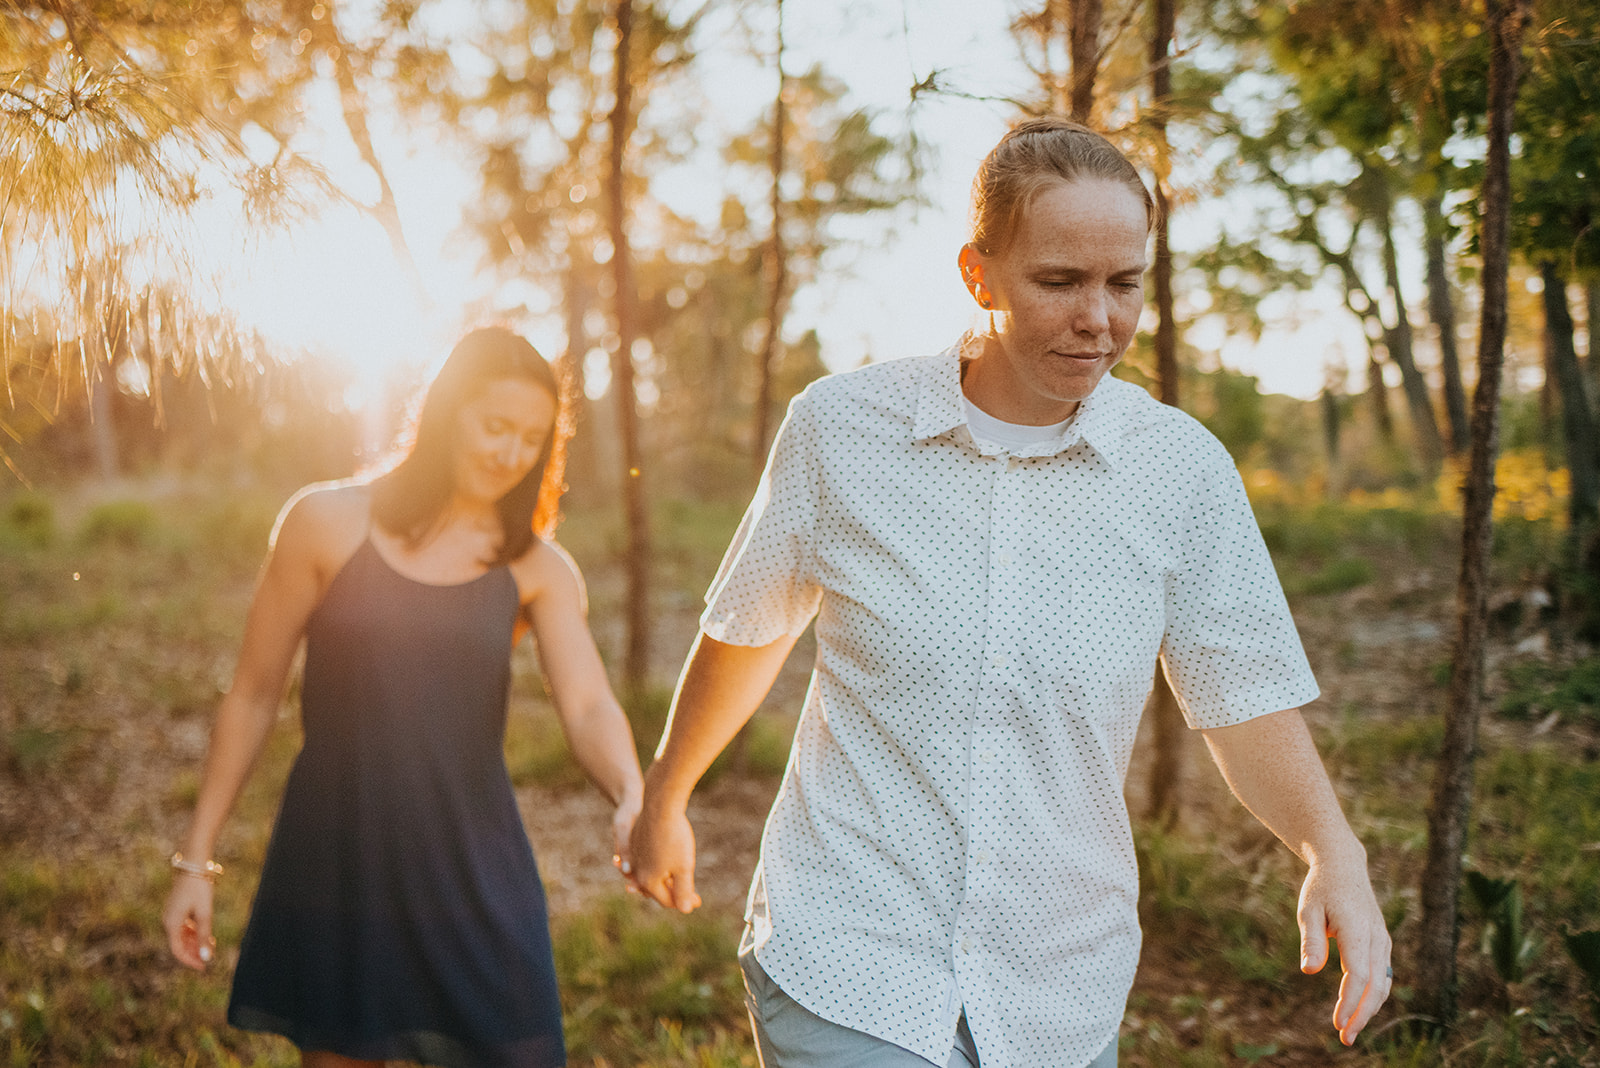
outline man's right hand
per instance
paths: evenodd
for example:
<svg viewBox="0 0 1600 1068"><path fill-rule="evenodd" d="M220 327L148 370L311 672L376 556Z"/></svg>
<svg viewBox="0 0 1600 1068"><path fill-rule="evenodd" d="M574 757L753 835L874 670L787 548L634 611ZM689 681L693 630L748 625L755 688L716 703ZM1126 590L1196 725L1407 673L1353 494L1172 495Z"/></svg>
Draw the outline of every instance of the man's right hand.
<svg viewBox="0 0 1600 1068"><path fill-rule="evenodd" d="M694 888L695 850L694 833L684 810L675 806L663 807L652 803L648 778L644 807L634 825L631 836L631 881L639 891L662 905L687 914L703 903Z"/></svg>

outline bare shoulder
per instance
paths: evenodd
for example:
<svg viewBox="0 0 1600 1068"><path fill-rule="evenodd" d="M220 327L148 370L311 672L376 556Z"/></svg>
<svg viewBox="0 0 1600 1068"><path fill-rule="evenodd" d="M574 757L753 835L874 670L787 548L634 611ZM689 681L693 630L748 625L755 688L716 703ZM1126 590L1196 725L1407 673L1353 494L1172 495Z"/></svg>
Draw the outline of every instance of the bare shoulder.
<svg viewBox="0 0 1600 1068"><path fill-rule="evenodd" d="M519 558L511 562L510 566L526 606L541 597L572 598L583 612L587 610L587 598L584 580L576 563L567 551L553 540L536 539L533 545Z"/></svg>
<svg viewBox="0 0 1600 1068"><path fill-rule="evenodd" d="M272 534L271 549L274 554L306 559L321 568L337 567L354 552L366 535L370 522L371 486L363 482L342 481L311 484L296 492L281 510Z"/></svg>

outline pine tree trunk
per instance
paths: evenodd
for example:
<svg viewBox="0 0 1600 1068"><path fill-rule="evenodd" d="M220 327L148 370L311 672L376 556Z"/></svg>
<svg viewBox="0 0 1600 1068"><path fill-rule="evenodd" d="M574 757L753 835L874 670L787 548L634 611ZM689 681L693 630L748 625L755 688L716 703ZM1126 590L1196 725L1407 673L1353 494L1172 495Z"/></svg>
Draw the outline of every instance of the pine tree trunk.
<svg viewBox="0 0 1600 1068"><path fill-rule="evenodd" d="M87 379L89 394L89 419L87 430L97 476L103 480L112 480L120 474L119 452L113 405L113 395L116 388L109 363L98 361L93 363Z"/></svg>
<svg viewBox="0 0 1600 1068"><path fill-rule="evenodd" d="M589 412L584 361L589 346L583 319L589 307L587 296L590 291L578 255L573 255L564 273L563 302L566 342L560 361L561 376L568 389L575 427L574 436L568 451L568 482L582 487L596 499L603 499L600 494L601 469L597 461L595 430L586 418Z"/></svg>
<svg viewBox="0 0 1600 1068"><path fill-rule="evenodd" d="M1342 478L1340 458L1341 418L1339 399L1331 387L1325 386L1318 398L1322 420L1327 467L1326 493L1329 499L1338 499L1342 491Z"/></svg>
<svg viewBox="0 0 1600 1068"><path fill-rule="evenodd" d="M1372 408L1377 430L1384 441L1392 441L1394 437L1394 427L1381 365L1374 354L1369 349L1369 359L1367 367L1367 395Z"/></svg>
<svg viewBox="0 0 1600 1068"><path fill-rule="evenodd" d="M1169 240L1167 181L1169 166L1167 123L1171 100L1171 46L1174 32L1176 0L1155 0L1149 54L1152 94L1152 139L1158 156L1154 187L1157 209L1152 277L1157 320L1154 342L1161 402L1176 407L1180 403L1180 390L1172 280L1172 259ZM1151 718L1154 758L1150 770L1146 817L1169 828L1176 820L1181 801L1185 724L1165 672L1158 663L1154 672L1153 687L1144 710Z"/></svg>
<svg viewBox="0 0 1600 1068"><path fill-rule="evenodd" d="M1423 200L1429 311L1430 318L1438 332L1441 367L1444 383L1444 395L1450 432L1448 444L1452 455L1466 453L1470 445L1470 428L1457 344L1455 307L1447 269L1442 202L1436 195Z"/></svg>
<svg viewBox="0 0 1600 1068"><path fill-rule="evenodd" d="M1487 150L1482 196L1482 303L1477 386L1474 393L1469 468L1464 490L1463 539L1458 590L1457 629L1443 739L1428 815L1428 850L1420 888L1422 910L1413 1011L1439 1029L1452 1025L1457 1011L1456 953L1459 934L1459 892L1470 811L1484 667L1488 567L1493 534L1491 519L1498 434L1500 390L1507 320L1507 279L1510 194L1509 151L1521 37L1530 0L1487 0L1485 20L1490 49Z"/></svg>
<svg viewBox="0 0 1600 1068"><path fill-rule="evenodd" d="M1070 0L1069 49L1071 64L1070 116L1076 122L1090 124L1099 60L1099 42L1102 20L1102 0Z"/></svg>
<svg viewBox="0 0 1600 1068"><path fill-rule="evenodd" d="M1570 482L1569 508L1570 528L1576 543L1581 544L1583 533L1600 509L1600 469L1597 465L1597 446L1595 421L1576 352L1574 323L1567 303L1566 282L1554 260L1545 260L1538 265L1544 286L1542 296L1545 318L1545 339L1560 404Z"/></svg>
<svg viewBox="0 0 1600 1068"><path fill-rule="evenodd" d="M1415 362L1412 330L1401 286L1391 216L1386 202L1380 222L1382 226L1386 284L1395 306L1393 326L1385 326L1385 341L1391 358L1400 370L1403 388L1420 452L1429 470L1437 470L1444 454L1444 450L1426 381Z"/></svg>
<svg viewBox="0 0 1600 1068"><path fill-rule="evenodd" d="M776 0L777 28L776 57L777 81L769 157L771 188L770 192L771 232L766 261L768 288L766 307L766 323L758 356L758 386L755 407L755 430L752 448L753 477L758 478L764 467L771 433L773 376L777 348L781 334L787 273L786 252L782 233L783 205L781 183L785 167L785 132L786 120L782 0Z"/></svg>
<svg viewBox="0 0 1600 1068"><path fill-rule="evenodd" d="M614 391L622 458L623 495L627 532L626 572L627 576L626 641L623 669L624 687L637 692L647 680L650 654L650 623L649 588L651 544L644 484L632 349L636 334L633 282L626 224L626 149L631 127L631 52L633 17L632 0L618 0L616 7L615 98L610 118L609 230L613 248L612 265L618 346L612 358Z"/></svg>

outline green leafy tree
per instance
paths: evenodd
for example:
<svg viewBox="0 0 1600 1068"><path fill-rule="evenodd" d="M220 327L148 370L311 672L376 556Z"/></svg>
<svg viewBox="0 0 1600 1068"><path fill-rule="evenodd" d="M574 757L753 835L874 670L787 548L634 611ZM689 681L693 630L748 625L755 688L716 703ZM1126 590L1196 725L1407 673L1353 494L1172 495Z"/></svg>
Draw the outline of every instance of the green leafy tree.
<svg viewBox="0 0 1600 1068"><path fill-rule="evenodd" d="M1512 247L1540 273L1548 355L1561 406L1566 458L1571 475L1570 516L1574 547L1585 543L1600 510L1600 424L1578 356L1567 287L1573 282L1593 282L1600 274L1600 123L1600 14L1593 5L1560 0L1546 0L1534 9L1534 30L1528 36L1525 76L1518 95L1517 134L1521 146L1513 176L1516 206L1511 223Z"/></svg>
<svg viewBox="0 0 1600 1068"><path fill-rule="evenodd" d="M1465 444L1466 418L1448 256L1452 228L1443 215L1448 198L1462 199L1471 177L1444 151L1454 131L1482 108L1482 50L1454 6L1425 2L1389 6L1362 0L1311 0L1291 7L1250 3L1224 5L1216 25L1244 61L1258 64L1267 88L1233 111L1230 124L1246 164L1245 177L1277 191L1259 225L1259 236L1277 255L1338 279L1351 312L1360 317L1374 351L1399 369L1418 451L1427 467L1435 466L1444 451L1459 451ZM1413 208L1420 218L1427 265L1428 304L1438 343L1448 436L1440 434L1427 382L1417 363L1413 326L1399 268L1401 210ZM1372 379L1380 426L1388 420L1377 377Z"/></svg>

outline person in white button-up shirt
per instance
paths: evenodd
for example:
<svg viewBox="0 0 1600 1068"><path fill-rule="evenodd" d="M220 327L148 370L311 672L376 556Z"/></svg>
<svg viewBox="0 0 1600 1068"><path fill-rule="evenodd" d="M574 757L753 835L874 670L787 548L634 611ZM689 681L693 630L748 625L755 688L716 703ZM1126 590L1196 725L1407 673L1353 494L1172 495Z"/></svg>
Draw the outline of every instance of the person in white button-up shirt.
<svg viewBox="0 0 1600 1068"><path fill-rule="evenodd" d="M694 783L757 707L798 635L815 619L818 657L786 774L765 829L744 947L758 1044L766 1068L804 1068L831 1060L790 1035L769 1004L900 1055L862 1063L1009 1066L1114 1065L1117 1031L1139 956L1137 864L1121 786L1158 657L1191 727L1201 730L1234 793L1309 865L1300 900L1303 969L1320 970L1336 937L1345 973L1333 1019L1342 1040L1351 1043L1390 993L1390 943L1365 865L1297 709L1318 692L1236 470L1222 446L1191 418L1110 375L1138 324L1153 205L1135 170L1101 137L1061 119L1019 125L988 157L974 186L974 232L958 263L988 327L939 355L891 361L819 380L793 402L756 495L712 585L632 837L632 881L646 895L685 912L695 907L693 834L684 812Z"/></svg>

